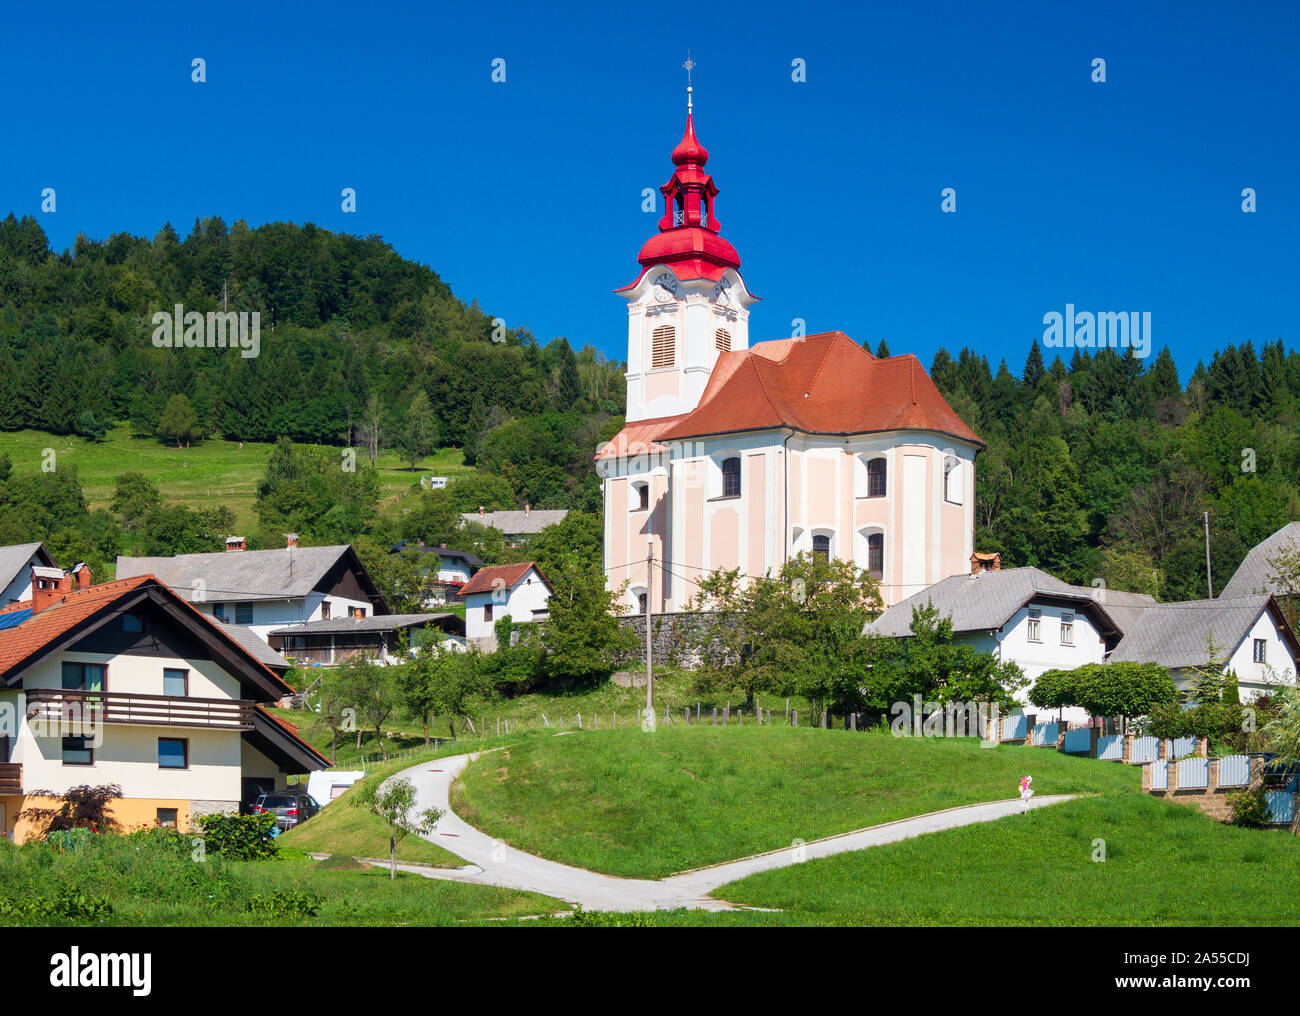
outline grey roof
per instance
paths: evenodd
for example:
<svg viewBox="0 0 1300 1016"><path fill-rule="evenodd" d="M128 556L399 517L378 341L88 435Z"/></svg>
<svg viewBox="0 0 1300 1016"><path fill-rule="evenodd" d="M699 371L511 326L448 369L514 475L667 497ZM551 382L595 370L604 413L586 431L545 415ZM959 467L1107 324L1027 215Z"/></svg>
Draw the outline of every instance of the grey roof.
<svg viewBox="0 0 1300 1016"><path fill-rule="evenodd" d="M1221 591L1220 598L1233 598L1262 593L1280 595L1287 592L1269 577L1272 570L1269 561L1281 552L1294 549L1300 550L1300 522L1291 522L1251 549L1234 574Z"/></svg>
<svg viewBox="0 0 1300 1016"><path fill-rule="evenodd" d="M451 618L461 619L458 613L430 613L369 616L362 618L335 618L308 622L276 629L268 634L275 636L282 636L309 633L342 633L366 631L383 631L421 626Z"/></svg>
<svg viewBox="0 0 1300 1016"><path fill-rule="evenodd" d="M161 557L118 557L116 577L120 579L152 574L189 601L301 599L313 590L325 574L350 549L346 544L321 547L280 548L256 551L228 551Z"/></svg>
<svg viewBox="0 0 1300 1016"><path fill-rule="evenodd" d="M1096 590L1070 585L1037 568L1021 567L949 577L892 606L866 627L868 632L888 636L910 636L913 608L932 603L943 617L951 617L954 632L986 631L999 629L1028 601L1038 595L1048 595L1096 604L1109 612L1109 606L1099 603L1095 596Z"/></svg>
<svg viewBox="0 0 1300 1016"><path fill-rule="evenodd" d="M1201 666L1210 663L1208 644L1211 635L1223 661L1236 649L1269 602L1269 595L1259 594L1253 596L1161 604L1145 608L1109 656L1109 662L1157 663L1169 669Z"/></svg>
<svg viewBox="0 0 1300 1016"><path fill-rule="evenodd" d="M498 529L507 534L537 534L545 528L561 521L567 516L568 510L534 510L527 512L521 510L486 512L481 514L477 512L462 513L461 517L464 521L477 523Z"/></svg>
<svg viewBox="0 0 1300 1016"><path fill-rule="evenodd" d="M0 547L0 589L8 586L28 564L34 555L53 564L53 560L40 541L26 544L5 546Z"/></svg>
<svg viewBox="0 0 1300 1016"><path fill-rule="evenodd" d="M221 629L266 667L275 670L284 670L291 666L288 660L269 646L265 640L250 628L240 625L218 622Z"/></svg>

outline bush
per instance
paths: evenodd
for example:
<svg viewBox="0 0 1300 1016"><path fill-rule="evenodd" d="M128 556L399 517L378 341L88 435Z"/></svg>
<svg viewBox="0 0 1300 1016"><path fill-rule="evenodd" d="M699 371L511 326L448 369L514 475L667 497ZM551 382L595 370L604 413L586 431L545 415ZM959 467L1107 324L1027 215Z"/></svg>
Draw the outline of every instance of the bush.
<svg viewBox="0 0 1300 1016"><path fill-rule="evenodd" d="M249 911L263 916L296 918L314 916L319 910L323 902L323 897L310 890L295 887L276 890L266 895L256 894L250 897L247 904Z"/></svg>
<svg viewBox="0 0 1300 1016"><path fill-rule="evenodd" d="M88 828L58 829L49 833L45 838L45 843L52 849L60 853L75 853L81 851L98 835Z"/></svg>
<svg viewBox="0 0 1300 1016"><path fill-rule="evenodd" d="M1268 824L1269 814L1267 796L1262 786L1251 789L1229 793L1228 801L1231 808L1233 824L1249 828L1259 828Z"/></svg>
<svg viewBox="0 0 1300 1016"><path fill-rule="evenodd" d="M278 856L278 846L275 840L276 815L272 812L249 815L213 814L204 816L199 820L207 850L218 853L230 860L254 860L273 859Z"/></svg>

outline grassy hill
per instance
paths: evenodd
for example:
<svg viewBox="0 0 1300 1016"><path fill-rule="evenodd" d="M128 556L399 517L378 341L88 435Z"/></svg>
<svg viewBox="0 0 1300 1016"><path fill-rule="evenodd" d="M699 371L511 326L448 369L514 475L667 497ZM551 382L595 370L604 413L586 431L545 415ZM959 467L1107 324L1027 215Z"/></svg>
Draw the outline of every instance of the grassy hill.
<svg viewBox="0 0 1300 1016"><path fill-rule="evenodd" d="M90 508L107 508L119 473L141 471L158 486L164 499L194 508L223 505L234 511L238 528L249 529L255 524L254 503L257 485L264 473L273 444L209 439L182 450L153 438L134 437L124 423L111 430L101 442L31 430L0 434L0 451L9 454L16 474L41 471L46 449L54 449L56 467L75 466ZM459 449L445 448L422 460L414 471L391 452L376 460L381 476L381 507L397 504L421 474L454 477L474 473L473 467L464 466Z"/></svg>
<svg viewBox="0 0 1300 1016"><path fill-rule="evenodd" d="M469 765L458 785L455 807L468 821L515 846L559 861L621 876L658 877L888 821L961 805L1015 797L1019 778L1029 773L1038 794L1075 793L1133 794L1140 788L1140 770L1029 748L982 748L973 740L895 738L879 734L776 726L718 728L703 726L664 728L652 736L633 730L587 732L577 737L528 736Z"/></svg>

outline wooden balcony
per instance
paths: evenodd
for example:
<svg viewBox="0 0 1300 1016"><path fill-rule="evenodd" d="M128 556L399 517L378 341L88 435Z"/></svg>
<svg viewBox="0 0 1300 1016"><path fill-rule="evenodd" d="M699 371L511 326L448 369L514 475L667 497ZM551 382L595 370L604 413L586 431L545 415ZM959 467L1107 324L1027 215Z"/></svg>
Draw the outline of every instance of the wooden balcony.
<svg viewBox="0 0 1300 1016"><path fill-rule="evenodd" d="M246 700L214 699L126 693L31 689L26 692L28 721L67 726L103 723L238 730L253 730L254 702Z"/></svg>
<svg viewBox="0 0 1300 1016"><path fill-rule="evenodd" d="M22 793L22 764L10 763L2 763L0 767L0 794Z"/></svg>

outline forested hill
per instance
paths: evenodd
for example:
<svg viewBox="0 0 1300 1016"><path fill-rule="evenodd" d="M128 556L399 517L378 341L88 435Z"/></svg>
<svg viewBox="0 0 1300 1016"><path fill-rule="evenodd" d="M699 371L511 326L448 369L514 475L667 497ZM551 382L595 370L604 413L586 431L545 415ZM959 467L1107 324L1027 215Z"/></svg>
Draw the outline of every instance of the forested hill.
<svg viewBox="0 0 1300 1016"><path fill-rule="evenodd" d="M608 362L589 345L576 353L563 338L541 346L525 328L497 329L490 314L458 299L432 269L405 260L378 237L359 238L306 225L270 223L251 230L242 220L229 227L218 217L198 220L184 240L168 223L151 239L118 232L103 242L79 237L72 250L55 254L34 217L0 221L0 430L34 429L96 437L116 421L128 421L140 435L155 435L170 397L186 395L204 432L238 440L354 443L360 428L377 424L391 445L408 430L406 415L417 393L424 391L436 422L435 445L464 447L468 463L483 458L490 471L516 474L519 496L545 507L592 507L591 451L623 414L622 364ZM260 311L260 356L244 358L237 351L154 348L152 316L180 304L188 311Z"/></svg>
<svg viewBox="0 0 1300 1016"><path fill-rule="evenodd" d="M954 408L989 445L977 461L976 549L1003 551L1005 563L1038 566L1064 579L1087 585L1101 578L1109 587L1149 592L1165 600L1206 597L1204 513L1208 511L1214 587L1219 592L1251 547L1289 521L1300 519L1300 355L1279 340L1266 342L1258 352L1250 342L1217 351L1209 365L1198 364L1184 386L1167 347L1147 362L1109 349L1073 352L1068 364L1057 357L1048 365L1035 340L1018 378L1003 361L993 373L986 357L964 348L955 360L942 349L933 362L931 374Z"/></svg>

